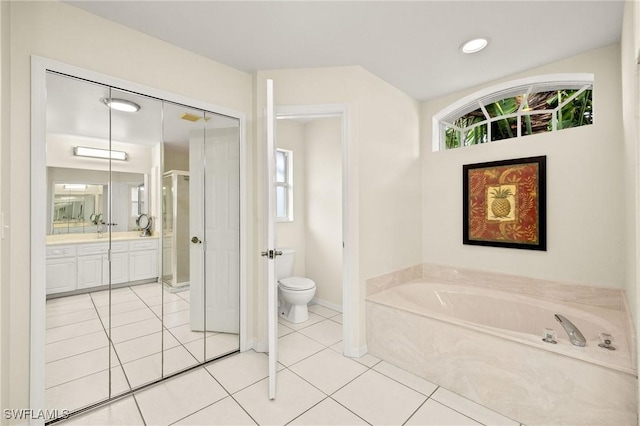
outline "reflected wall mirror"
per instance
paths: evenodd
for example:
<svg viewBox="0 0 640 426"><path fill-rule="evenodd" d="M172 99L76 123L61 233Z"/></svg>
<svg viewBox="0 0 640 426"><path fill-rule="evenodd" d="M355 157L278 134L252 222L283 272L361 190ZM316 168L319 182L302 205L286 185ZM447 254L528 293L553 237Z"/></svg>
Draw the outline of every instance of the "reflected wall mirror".
<svg viewBox="0 0 640 426"><path fill-rule="evenodd" d="M42 312L33 314L36 333L41 323L44 342L36 342L33 352L41 348L45 362L40 378L36 370L31 384L41 382L40 389L32 391L32 399L42 398L46 409L75 412L132 391L192 367L239 350L245 322L240 302L244 284L242 234L242 115L223 115L204 108L186 106L186 102L171 102L152 92L150 96L54 71L65 66L59 63L42 73L47 94L42 116L46 117L44 175L38 213L31 216L45 223L44 245L35 250L34 263L40 254L47 270L41 288L34 280L33 306L42 306ZM116 111L103 99L123 99L138 106L135 112ZM79 147L95 150L92 156L78 155ZM199 244L190 242L196 236Z"/></svg>

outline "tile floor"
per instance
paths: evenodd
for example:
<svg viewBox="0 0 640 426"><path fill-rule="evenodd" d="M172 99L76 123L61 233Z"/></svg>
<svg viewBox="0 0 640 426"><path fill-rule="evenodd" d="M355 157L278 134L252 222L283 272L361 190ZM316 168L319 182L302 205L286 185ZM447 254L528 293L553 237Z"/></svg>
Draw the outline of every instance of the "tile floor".
<svg viewBox="0 0 640 426"><path fill-rule="evenodd" d="M188 372L100 408L65 421L65 425L320 425L520 425L515 421L510 419L369 355L355 360L342 356L342 318L339 313L314 304L310 309L310 321L296 325L285 322L279 324L279 351L278 392L276 400L268 400L267 365L269 360L266 354L249 351L235 355Z"/></svg>
<svg viewBox="0 0 640 426"><path fill-rule="evenodd" d="M111 395L117 395L140 385L154 381L165 375L196 365L205 358L209 359L237 350L239 343L238 334L207 333L206 338L203 332L191 332L190 317L189 291L174 293L163 290L160 284L153 283L114 289L111 294L111 313L109 313L109 296L106 290L47 300L45 368L46 405L48 409L62 409L75 410L109 397L109 376L111 376ZM110 358L107 334L110 323L113 344ZM161 320L164 316L164 327Z"/></svg>

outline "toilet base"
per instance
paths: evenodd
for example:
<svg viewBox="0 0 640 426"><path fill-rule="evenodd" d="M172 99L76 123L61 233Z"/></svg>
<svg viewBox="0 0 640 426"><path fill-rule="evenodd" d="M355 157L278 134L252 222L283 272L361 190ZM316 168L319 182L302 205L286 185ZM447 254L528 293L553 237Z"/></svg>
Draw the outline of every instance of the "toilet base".
<svg viewBox="0 0 640 426"><path fill-rule="evenodd" d="M308 308L307 304L298 305L294 305L281 301L280 305L278 309L279 316L289 322L296 324L301 323L307 321L309 317L308 312Z"/></svg>

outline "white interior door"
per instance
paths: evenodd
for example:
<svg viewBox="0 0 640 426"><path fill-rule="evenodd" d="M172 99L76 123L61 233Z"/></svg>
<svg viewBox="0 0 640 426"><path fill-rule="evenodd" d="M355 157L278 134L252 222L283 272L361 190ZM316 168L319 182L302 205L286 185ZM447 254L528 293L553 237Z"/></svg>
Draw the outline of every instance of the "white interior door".
<svg viewBox="0 0 640 426"><path fill-rule="evenodd" d="M267 250L262 253L266 263L265 270L266 275L268 307L267 311L269 364L269 399L276 399L276 383L278 339L277 326L277 284L275 268L275 156L275 122L274 89L273 80L267 80L267 96L266 127L267 131L266 144L265 168L267 175L265 182L267 183L266 198L266 204L268 213L266 234Z"/></svg>
<svg viewBox="0 0 640 426"><path fill-rule="evenodd" d="M207 127L204 132L194 131L190 141L189 154L190 162L189 209L191 242L190 249L191 330L196 331L209 331L238 334L239 330L240 233L239 128L236 120L205 114L212 124L211 128Z"/></svg>

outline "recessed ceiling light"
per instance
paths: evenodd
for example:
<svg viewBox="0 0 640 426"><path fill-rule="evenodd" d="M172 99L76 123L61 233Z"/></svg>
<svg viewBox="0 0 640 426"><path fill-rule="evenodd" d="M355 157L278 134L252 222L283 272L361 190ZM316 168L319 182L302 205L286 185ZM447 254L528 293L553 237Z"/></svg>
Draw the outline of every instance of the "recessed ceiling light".
<svg viewBox="0 0 640 426"><path fill-rule="evenodd" d="M108 107L119 111L130 112L136 112L140 110L140 106L134 102L123 99L115 98L101 98L101 102L105 104Z"/></svg>
<svg viewBox="0 0 640 426"><path fill-rule="evenodd" d="M467 54L476 53L484 49L488 44L488 40L484 38L478 38L467 41L461 47L462 52Z"/></svg>

